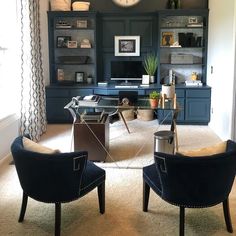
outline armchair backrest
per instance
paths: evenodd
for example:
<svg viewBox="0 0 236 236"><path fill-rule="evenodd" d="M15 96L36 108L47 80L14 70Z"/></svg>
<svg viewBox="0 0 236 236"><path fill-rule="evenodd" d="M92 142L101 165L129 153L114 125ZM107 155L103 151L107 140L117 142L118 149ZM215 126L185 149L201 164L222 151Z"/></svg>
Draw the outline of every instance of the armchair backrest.
<svg viewBox="0 0 236 236"><path fill-rule="evenodd" d="M177 205L189 207L206 207L215 205L225 200L228 196L231 190L235 176L236 170L236 151L230 151L224 153L201 157L190 157L173 155L156 152L154 154L155 162L160 178L162 189L162 198L171 203Z"/></svg>
<svg viewBox="0 0 236 236"><path fill-rule="evenodd" d="M56 153L54 154L44 154L26 150L23 145L22 136L16 138L12 144L11 149L14 161L21 186L24 192L33 199L44 202L69 202L79 197L81 179L87 160L87 152Z"/></svg>

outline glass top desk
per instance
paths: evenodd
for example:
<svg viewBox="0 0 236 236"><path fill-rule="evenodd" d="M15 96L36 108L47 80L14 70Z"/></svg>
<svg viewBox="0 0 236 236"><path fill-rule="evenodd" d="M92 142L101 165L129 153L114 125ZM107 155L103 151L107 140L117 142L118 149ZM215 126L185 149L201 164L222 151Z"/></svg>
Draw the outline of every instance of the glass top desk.
<svg viewBox="0 0 236 236"><path fill-rule="evenodd" d="M111 111L112 110L113 111L109 113L109 116L111 116L118 113L123 121L125 125L128 132L130 133L130 132L124 117L123 116L122 111L130 109L135 109L133 110L142 109L165 110L169 110L172 111L172 124L176 126L176 121L178 113L180 109L176 101L176 98L170 99L161 99L158 105L158 107L151 107L150 104L149 99L146 97L138 97L136 101L132 104L125 104L120 102L118 97L104 97L100 96L100 100L96 103L88 101L88 102L81 104L79 99L79 95L78 97L73 97L71 102L70 102L63 108L69 110L73 118L74 123L76 119L80 117L81 113L81 109L86 109L90 108L107 110Z"/></svg>
<svg viewBox="0 0 236 236"><path fill-rule="evenodd" d="M165 121L168 116L172 115L171 124L171 128L170 130L175 132L175 139L176 149L178 152L178 141L177 136L176 121L178 113L180 109L175 99L162 99L159 103L158 107L151 107L149 99L146 97L138 97L135 103L129 105L120 103L120 99L117 97L103 97L101 96L99 101L96 103L89 102L81 104L79 98L80 97L73 97L71 101L63 108L68 110L73 118L73 123L72 134L74 137L74 150L77 150L77 146L85 145L85 146L89 145L88 149L89 149L91 154L96 148L96 157L98 153L102 154L99 156L109 156L111 160L116 162L109 152L109 145L110 144L106 145L107 142L103 143L99 140L98 135L94 132L92 127L94 124L89 121L81 120L81 116L84 110L92 110L99 111L104 110L107 117L115 114L119 114L121 119L124 123L127 130L130 133L128 126L124 117L123 116L122 111L129 109L135 109L133 110L142 109L153 109L154 111L161 110L166 110L169 112L166 112L163 121L158 125L160 125ZM80 139L80 143L78 140L78 130L74 128L78 126L78 120L81 126L85 126L89 131L85 135L81 130L81 136L84 136ZM109 120L99 126L106 126L107 122L109 127ZM89 139L90 141L84 144L80 144ZM143 143L138 152L140 152L144 145ZM104 157L105 162L106 157Z"/></svg>

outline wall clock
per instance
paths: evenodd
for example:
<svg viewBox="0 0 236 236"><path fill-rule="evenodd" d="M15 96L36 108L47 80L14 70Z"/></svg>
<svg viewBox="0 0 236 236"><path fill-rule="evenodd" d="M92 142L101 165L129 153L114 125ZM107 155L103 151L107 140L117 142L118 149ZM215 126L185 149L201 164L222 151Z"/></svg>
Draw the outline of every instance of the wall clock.
<svg viewBox="0 0 236 236"><path fill-rule="evenodd" d="M124 7L130 7L135 5L141 1L142 0L113 0L113 2L119 6Z"/></svg>

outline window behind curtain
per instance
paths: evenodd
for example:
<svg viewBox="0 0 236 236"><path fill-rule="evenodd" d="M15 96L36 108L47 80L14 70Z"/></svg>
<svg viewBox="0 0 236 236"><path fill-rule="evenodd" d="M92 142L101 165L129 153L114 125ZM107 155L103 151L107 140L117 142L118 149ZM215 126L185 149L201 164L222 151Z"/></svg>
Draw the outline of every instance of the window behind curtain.
<svg viewBox="0 0 236 236"><path fill-rule="evenodd" d="M17 4L17 0L11 0L7 1L1 1L0 14L0 119L4 118L11 114L19 112L20 96L20 44L20 19L17 18L18 14Z"/></svg>

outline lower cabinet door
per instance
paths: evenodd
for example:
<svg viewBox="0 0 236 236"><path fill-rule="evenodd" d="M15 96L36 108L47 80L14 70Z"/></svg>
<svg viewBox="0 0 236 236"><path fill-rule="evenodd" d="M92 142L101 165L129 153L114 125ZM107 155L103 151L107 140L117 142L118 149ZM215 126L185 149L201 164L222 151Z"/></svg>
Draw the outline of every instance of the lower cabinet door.
<svg viewBox="0 0 236 236"><path fill-rule="evenodd" d="M210 99L202 98L188 98L186 99L185 112L185 118L187 122L188 122L203 123L201 122L208 123L210 120Z"/></svg>
<svg viewBox="0 0 236 236"><path fill-rule="evenodd" d="M47 122L50 123L72 123L72 117L68 110L65 110L64 107L67 104L72 100L69 98L47 98L46 102L46 106Z"/></svg>
<svg viewBox="0 0 236 236"><path fill-rule="evenodd" d="M161 122L166 123L171 123L172 118L172 114L174 114L170 111L172 110L158 110L158 119L161 124ZM180 110L178 114L177 121L177 122L182 123L184 120L184 108L185 110L184 104L185 106L184 102L184 98L179 98L177 99Z"/></svg>

